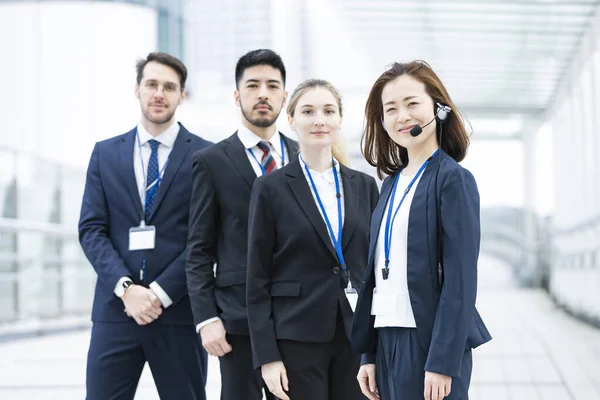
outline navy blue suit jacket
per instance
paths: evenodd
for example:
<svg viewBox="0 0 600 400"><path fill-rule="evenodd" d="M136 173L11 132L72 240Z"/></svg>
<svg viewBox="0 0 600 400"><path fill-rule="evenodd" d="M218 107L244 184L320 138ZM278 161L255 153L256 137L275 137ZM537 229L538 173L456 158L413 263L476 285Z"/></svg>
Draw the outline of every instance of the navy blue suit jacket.
<svg viewBox="0 0 600 400"><path fill-rule="evenodd" d="M140 284L139 274L144 254L146 259L147 282L156 281L173 301L172 305L165 309L158 321L167 324L192 325L192 314L186 285L185 264L190 200L192 188L192 156L196 151L213 144L192 134L180 124L180 130L169 158L154 204L152 214L146 218L146 224L156 226L156 246L154 250L129 251L129 228L139 226L142 212L142 207L134 172L133 158L136 133L135 128L125 134L97 143L94 148L88 169L79 223L79 237L84 253L98 274L91 319L96 322L123 322L131 320L124 312L122 300L115 296L114 289L119 279L124 276L130 276L136 284Z"/></svg>
<svg viewBox="0 0 600 400"><path fill-rule="evenodd" d="M480 209L478 189L472 174L441 150L439 156L435 158L424 171L413 198L409 216L407 254L407 275L410 300L416 323L420 345L428 355L425 370L459 378L463 353L492 339L475 307L477 284L477 266L480 242ZM380 269L374 271L374 256L381 224L386 222L384 212L390 196L395 176L391 175L383 183L379 202L372 216L370 231L370 244L367 270L361 287L353 324L352 345L356 351L363 353L362 364L373 362L377 344L377 334L374 324L375 317L371 315L371 305L376 273L381 273ZM438 282L437 273L438 256L437 251L436 168L441 160L437 185L437 194L440 198L440 212L442 223L444 282L441 288Z"/></svg>

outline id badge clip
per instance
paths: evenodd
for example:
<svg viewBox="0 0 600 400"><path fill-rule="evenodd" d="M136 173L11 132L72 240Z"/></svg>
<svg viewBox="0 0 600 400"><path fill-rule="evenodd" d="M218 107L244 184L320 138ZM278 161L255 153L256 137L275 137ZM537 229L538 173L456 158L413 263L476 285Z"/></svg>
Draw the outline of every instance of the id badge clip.
<svg viewBox="0 0 600 400"><path fill-rule="evenodd" d="M129 229L129 250L132 251L153 249L155 248L156 230L155 226L147 226L143 220L142 221L139 227L133 227Z"/></svg>
<svg viewBox="0 0 600 400"><path fill-rule="evenodd" d="M347 299L353 312L355 312L356 307L358 298L358 294L356 290L352 286L350 279L348 279L348 285L344 290Z"/></svg>

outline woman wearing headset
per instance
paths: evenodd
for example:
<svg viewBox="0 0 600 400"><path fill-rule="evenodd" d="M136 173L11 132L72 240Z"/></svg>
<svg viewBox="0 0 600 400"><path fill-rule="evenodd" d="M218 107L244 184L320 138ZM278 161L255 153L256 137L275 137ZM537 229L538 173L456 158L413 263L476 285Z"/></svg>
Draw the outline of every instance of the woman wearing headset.
<svg viewBox="0 0 600 400"><path fill-rule="evenodd" d="M353 351L349 341L353 312L357 297L356 289L361 283L367 261L370 217L379 197L375 179L366 174L347 168L345 157L339 150L342 105L340 94L330 83L320 80L308 80L297 87L291 97L287 109L290 126L297 133L301 151L297 161L257 179L253 187L250 205L247 282L247 309L255 366L260 368L267 387L277 397L284 400L352 400L364 399L354 375L360 364L360 354Z"/></svg>
<svg viewBox="0 0 600 400"><path fill-rule="evenodd" d="M364 394L370 399L397 400L450 400L467 399L472 367L472 349L490 340L490 336L475 307L477 280L477 263L480 240L480 210L478 189L472 174L457 163L465 157L469 141L463 122L443 84L427 63L418 60L405 64L395 63L377 79L371 91L366 106L366 125L362 143L364 155L369 163L377 168L379 177L389 175L383 184L380 199L371 221L369 258L364 281L360 290L352 332L352 346L363 355L357 379Z"/></svg>

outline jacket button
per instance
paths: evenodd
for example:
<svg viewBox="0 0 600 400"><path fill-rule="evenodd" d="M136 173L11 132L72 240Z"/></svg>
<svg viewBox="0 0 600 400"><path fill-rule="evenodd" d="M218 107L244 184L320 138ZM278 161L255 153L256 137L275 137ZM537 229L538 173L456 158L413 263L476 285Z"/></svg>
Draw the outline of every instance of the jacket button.
<svg viewBox="0 0 600 400"><path fill-rule="evenodd" d="M334 267L332 272L334 273L332 274L338 275L340 272L340 268L336 266L337 267Z"/></svg>

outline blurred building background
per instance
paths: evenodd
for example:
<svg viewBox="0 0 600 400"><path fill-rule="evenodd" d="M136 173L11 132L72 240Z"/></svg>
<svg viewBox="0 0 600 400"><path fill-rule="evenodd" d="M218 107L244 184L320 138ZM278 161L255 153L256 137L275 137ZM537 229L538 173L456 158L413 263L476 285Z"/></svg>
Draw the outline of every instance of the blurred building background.
<svg viewBox="0 0 600 400"><path fill-rule="evenodd" d="M0 341L45 332L55 325L65 329L87 324L96 275L79 249L77 223L88 158L95 142L128 131L139 122L139 106L134 96L136 60L155 50L166 51L182 59L188 68L188 96L177 117L193 132L215 142L230 135L239 125L239 112L233 103L234 69L237 59L251 49L267 47L280 53L288 70L288 92L304 79L314 77L328 79L343 91L345 112L343 131L355 168L373 172L360 155L360 139L364 117L364 106L370 87L387 65L394 61L427 60L440 77L472 126L471 147L463 165L475 174L482 199L483 254L508 264L516 285L541 289L556 305L593 326L600 327L600 182L599 139L600 116L596 105L600 100L600 23L599 0L212 0L30 1L0 0L0 74L5 89L0 99L3 126L0 130ZM281 114L278 127L289 134L286 116Z"/></svg>

